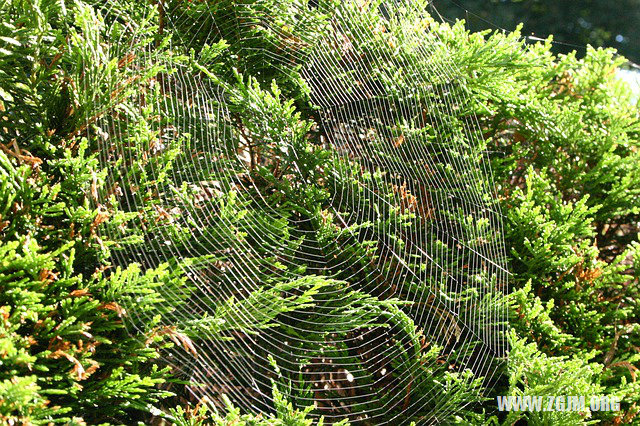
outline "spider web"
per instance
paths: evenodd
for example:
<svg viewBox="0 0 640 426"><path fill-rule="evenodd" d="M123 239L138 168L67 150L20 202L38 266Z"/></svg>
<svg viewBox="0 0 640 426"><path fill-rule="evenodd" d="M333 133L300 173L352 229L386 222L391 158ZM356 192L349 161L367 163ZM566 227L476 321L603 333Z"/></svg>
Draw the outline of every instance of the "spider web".
<svg viewBox="0 0 640 426"><path fill-rule="evenodd" d="M448 47L429 26L434 25L421 2L272 2L259 0L248 3L229 2L162 4L161 30L175 36L160 43L139 24L144 18L110 4L101 11L111 32L123 38L107 56L119 59L117 66L139 81L141 90L123 93L119 82L104 82L104 74L84 77L86 86L105 87L113 95L113 112L94 121L87 111L89 135L99 141L101 164L110 169L100 203L118 206L129 218L139 218L142 236L128 238L115 226L102 231L109 239L123 242L112 250L117 265L139 264L144 272L168 261L168 275L180 270L187 279L161 289L169 307L157 329L177 342L164 356L191 381L194 396L221 407L221 394L248 411L270 411L273 362L294 390L297 406L312 406L330 422L344 418L365 423L440 422L465 404L448 404L439 386L419 387L429 380L415 376L447 365L457 372L472 371L463 381L479 377L489 386L505 353L504 333L506 312L500 300L507 283L500 211L493 192L491 171L465 80L471 77L458 68ZM264 92L244 79L251 74L264 81L281 74L300 82L315 109L307 113L316 122L301 131L281 121L284 109L275 111L242 101ZM329 156L318 172L327 195L321 212L304 212L280 201L255 171L264 168L295 189L313 186L301 148L310 145L299 133L314 134L313 147ZM244 92L219 83L232 74L231 70L201 71L215 62L203 47L223 39L235 48L242 77ZM192 60L162 56L175 48L199 50L200 72L194 72ZM122 298L131 329L154 320L152 312L132 311ZM279 325L247 333L246 328L269 320ZM138 110L116 106L123 99L133 100ZM279 316L265 315L278 298ZM331 281L330 285L312 285L319 276ZM254 153L256 139L262 144L259 156ZM276 286L275 294L263 293L267 286ZM439 356L422 356L437 347ZM306 297L307 303L295 305L295 298ZM282 101L276 92L268 102ZM284 165L283 157L296 159Z"/></svg>

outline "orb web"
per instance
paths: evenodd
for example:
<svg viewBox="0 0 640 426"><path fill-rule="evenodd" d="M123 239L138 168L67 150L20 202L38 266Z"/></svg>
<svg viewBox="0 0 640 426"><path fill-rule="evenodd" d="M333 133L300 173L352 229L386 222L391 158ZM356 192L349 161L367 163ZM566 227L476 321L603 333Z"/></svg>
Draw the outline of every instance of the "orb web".
<svg viewBox="0 0 640 426"><path fill-rule="evenodd" d="M189 383L192 397L224 410L223 394L235 405L249 412L272 412L272 382L287 389L287 397L298 407L314 406L312 413L330 422L345 419L364 424L435 423L445 421L477 398L483 386L490 386L504 353L505 308L502 300L507 278L499 208L492 186L491 173L473 103L464 83L473 75L455 65L449 46L440 38L423 2L237 1L169 2L147 7L145 14L108 2L93 19L122 42L107 49L96 38L93 56L82 60L102 65L82 77L84 85L110 94L108 102L87 98L87 133L106 171L104 190L98 195L99 205L120 211L101 232L118 243L110 248L115 263L135 280L132 265L158 284L167 307L160 318L155 310L132 309L136 291L119 295L128 327L134 330L151 322L157 335L168 335L176 344L163 350L164 357ZM219 64L222 56L233 57L237 70ZM283 92L297 96L297 102L287 100Z"/></svg>

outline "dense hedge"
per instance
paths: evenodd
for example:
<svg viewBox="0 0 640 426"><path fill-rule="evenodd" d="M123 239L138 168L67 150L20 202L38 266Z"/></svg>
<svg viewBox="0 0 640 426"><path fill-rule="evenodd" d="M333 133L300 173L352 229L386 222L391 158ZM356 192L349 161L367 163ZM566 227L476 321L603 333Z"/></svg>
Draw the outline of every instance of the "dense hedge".
<svg viewBox="0 0 640 426"><path fill-rule="evenodd" d="M155 5L118 0L109 10L88 2L10 0L0 3L0 369L0 417L6 423L129 423L165 420L179 424L311 424L314 407L297 403L299 394L273 364L273 406L270 413L242 413L225 398L226 408L214 411L190 397L181 376L161 359L175 345L194 352L202 334L227 339L236 331L224 328L238 306L221 302L212 318L193 319L188 328L178 329L170 324L176 302L170 290L180 288L184 299L187 279L173 264L114 266L112 253L140 242L142 225L150 229L169 214L153 206L151 185L144 187L146 175L140 171L141 187L125 196L137 201L141 211L125 211L116 204L101 203L121 165L105 165L96 141L85 137L88 112L112 110L147 83L129 78L127 57L110 56L121 34L106 30L116 11L137 24L138 43L153 43L169 62L192 67L231 91L233 112L245 127L264 132L255 117L270 117L268 132L297 131L295 138L309 168L309 180L319 179L313 171L332 166L324 150L312 148L314 111L299 75L277 73L264 58L244 54L229 32L227 41L193 51L177 49L171 57L164 38L169 36ZM585 57L551 55L549 44L524 45L518 34L469 34L462 23L452 25L420 21L420 30L441 44L436 53L454 62L460 70L460 88L471 97L459 116L473 112L480 122L483 150L489 151L496 188L502 208L510 276L510 293L503 302L510 304L510 353L501 378L482 400L461 408L481 381L462 381L463 374L415 369L416 384L410 392L419 395L447 382L443 400L454 412L445 423L512 424L524 417L531 424L582 424L595 419L616 425L635 422L640 392L636 379L640 357L640 309L638 223L640 216L640 116L627 87L615 77L622 60L611 51L589 49ZM341 311L336 302L315 297L320 287L344 291L342 281L313 278L300 282L272 281L249 297L267 301L273 309L243 323L243 332L271 327L280 313L319 307ZM621 412L590 412L496 413L495 395L601 395L618 395L623 402ZM262 170L262 177L322 224L320 205L328 195L314 185L293 185ZM378 322L388 312L398 313L403 333L415 340L419 332L401 313L397 300L380 300L361 291L347 294L367 317ZM153 110L130 115L132 141L143 144L152 140ZM236 203L229 193L218 200L222 213L236 218L239 230L246 214L260 214ZM170 2L164 12L197 19L206 2ZM182 154L177 146L152 160L166 169ZM251 70L262 67L256 79L228 72L234 67ZM287 225L264 219L265 224L289 239ZM173 30L197 42L202 36L178 25ZM285 298L282 291L294 285L304 290L296 298ZM319 226L319 238L334 239L332 228ZM214 229L220 241L237 236L222 229ZM87 75L104 84L81 85ZM353 244L346 249L365 253L368 247ZM157 69L145 74L149 80L167 70ZM416 359L439 356L435 353L417 354ZM277 9L286 23L287 7ZM175 224L176 241L180 241L181 229ZM115 80L114 87L96 77Z"/></svg>

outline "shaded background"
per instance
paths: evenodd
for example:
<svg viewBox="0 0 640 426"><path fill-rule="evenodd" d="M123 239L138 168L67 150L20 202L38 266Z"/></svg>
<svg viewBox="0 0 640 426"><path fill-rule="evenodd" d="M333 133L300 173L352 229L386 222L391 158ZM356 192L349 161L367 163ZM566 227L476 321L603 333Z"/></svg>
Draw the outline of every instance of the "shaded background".
<svg viewBox="0 0 640 426"><path fill-rule="evenodd" d="M588 44L599 47L615 47L621 54L634 63L640 63L640 0L451 0L433 0L432 4L446 20L465 19L472 31L500 28L511 31L520 23L524 24L523 35L545 38L550 34L554 34L555 51L562 54L576 49L579 55L584 53L584 46Z"/></svg>

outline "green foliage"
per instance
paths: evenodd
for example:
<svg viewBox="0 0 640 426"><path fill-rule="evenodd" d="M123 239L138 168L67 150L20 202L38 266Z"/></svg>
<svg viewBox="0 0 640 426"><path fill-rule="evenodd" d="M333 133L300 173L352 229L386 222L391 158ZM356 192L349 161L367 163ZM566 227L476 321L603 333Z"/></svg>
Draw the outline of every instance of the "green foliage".
<svg viewBox="0 0 640 426"><path fill-rule="evenodd" d="M511 349L509 357L509 388L508 395L543 396L584 396L587 402L591 396L602 394L603 387L597 383L597 375L601 373L602 366L594 363L590 364L588 358L576 357L570 358L565 356L551 357L539 352L535 343L526 344L526 339L519 339L513 331L510 336L511 342ZM583 424L593 418L587 404L586 412L572 411L548 411L524 413L520 412L510 412L501 424L510 425L524 418L532 425L559 424Z"/></svg>
<svg viewBox="0 0 640 426"><path fill-rule="evenodd" d="M94 422L101 418L124 418L137 409L150 410L169 393L157 387L167 379L167 368L142 367L158 357L158 347L146 345L128 334L121 322L122 309L117 302L108 297L108 288L115 286L125 289L136 282L125 280L126 275L122 274L105 279L99 274L90 279L84 279L73 272L75 251L70 243L53 252L47 252L29 235L20 240L3 242L0 248L1 257L0 272L2 293L0 304L3 316L2 341L3 385L12 397L2 403L4 420L16 422L39 421L68 422L73 417L83 417L87 421ZM152 309L154 293L150 293L140 300L142 309ZM147 279L151 288L159 277L150 274ZM103 408L99 412L92 409L97 404ZM162 300L157 300L157 305L162 307ZM167 284L166 280L155 285ZM25 387L18 393L19 386Z"/></svg>
<svg viewBox="0 0 640 426"><path fill-rule="evenodd" d="M512 325L519 335L536 344L540 351L549 357L568 356L586 363L583 367L575 365L571 368L582 370L589 382L605 389L604 393L622 397L622 412L593 412L594 419L627 423L634 421L637 412L635 379L638 360L638 226L638 137L639 113L631 100L629 88L616 77L616 69L624 60L614 58L613 51L589 49L583 59L578 60L574 54L553 57L549 43L524 47L518 40L518 34L491 35L486 41L476 36L462 37L462 27L442 28L446 37L463 41L455 52L463 69L485 62L493 63L492 72L480 71L467 81L488 148L493 154L492 163L504 214L507 245L510 249ZM498 81L507 75L508 85Z"/></svg>
<svg viewBox="0 0 640 426"><path fill-rule="evenodd" d="M583 424L589 421L633 422L640 398L638 375L640 246L637 241L640 198L639 114L625 85L614 77L620 63L611 51L589 49L585 57L552 55L549 43L524 46L518 34L469 34L462 24L440 24L425 15L401 8L393 20L382 19L378 4L323 2L300 20L293 0L256 2L168 2L163 5L117 0L104 9L100 3L10 0L0 3L0 419L15 423L131 423L159 417L176 424L322 424L322 415L360 423L355 411L367 411L377 421L467 423ZM376 101L411 114L389 113L369 127L354 119L371 151L367 159L344 158L323 142L330 129L322 128L315 103L334 101L314 98L300 64L285 70L282 57L294 63L309 54L311 45L335 38L325 7L353 15L343 26L350 45L366 58L359 72L339 66L344 51L316 58L339 87L367 107L366 89L386 88ZM476 250L497 239L490 219L469 216L461 203L437 214L427 200L491 198L491 181L474 181L489 153L504 226L512 294L505 300L486 290L497 286L479 266L462 265L452 253L459 241ZM261 377L260 391L273 396L262 412L236 402L237 396L197 375L203 361L249 341L257 348L237 355ZM479 331L502 303L511 305L510 360L490 393L466 366L474 361L481 341L461 337ZM620 396L622 413L496 413L495 395L600 395ZM430 266L411 242L427 236L437 249L432 260L470 285L458 292L426 273ZM430 158L438 185L408 188L406 174L423 173ZM461 229L456 244L433 232L437 219ZM276 375L262 360L286 344L291 347L277 360ZM237 32L244 15L262 18L243 38ZM199 278L218 290L200 308ZM244 276L234 269L239 256L256 266ZM215 400L194 400L194 388L212 391ZM246 392L250 385L235 377L228 388ZM194 105L220 112L217 118L204 117ZM442 307L448 303L460 305L457 319ZM448 105L440 96L445 87L456 104ZM340 104L327 108L329 116L343 114ZM189 361L177 366L164 361L170 356ZM409 253L400 268L393 252ZM353 412L342 408L339 398L349 398ZM212 149L203 133L222 141ZM365 341L367 350L359 350L348 341ZM375 360L372 350L388 353L387 359ZM477 145L469 137L477 118ZM434 110L409 107L414 99ZM351 381L368 390L350 392ZM456 65L446 81L441 70ZM297 324L311 324L303 336ZM332 198L342 210L329 209ZM426 312L423 323L411 320ZM375 37L361 36L374 27ZM322 358L342 361L329 366ZM206 343L223 342L214 350Z"/></svg>

